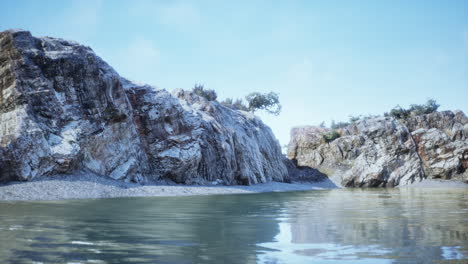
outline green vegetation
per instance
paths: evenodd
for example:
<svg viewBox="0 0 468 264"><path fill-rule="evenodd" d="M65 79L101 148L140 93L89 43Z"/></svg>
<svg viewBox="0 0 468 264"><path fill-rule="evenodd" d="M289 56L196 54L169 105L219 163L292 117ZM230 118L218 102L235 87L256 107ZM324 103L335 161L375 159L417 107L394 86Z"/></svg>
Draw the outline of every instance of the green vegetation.
<svg viewBox="0 0 468 264"><path fill-rule="evenodd" d="M416 116L436 112L440 105L433 99L429 99L425 104L412 104L409 108L405 109L398 105L392 109L391 109L389 113L384 113L384 116L389 117L393 117L397 119L406 119L412 116ZM350 116L349 122L335 122L335 120L332 120L330 126L331 130L328 132L322 134L323 140L328 143L340 137L339 129L346 127L360 120L365 120L379 117L379 115L360 115L358 116ZM321 122L319 127L326 128L325 122Z"/></svg>
<svg viewBox="0 0 468 264"><path fill-rule="evenodd" d="M278 115L280 114L282 107L279 101L279 96L277 93L271 92L263 94L258 92L254 92L245 96L246 103L241 99L226 98L221 104L232 109L246 111L254 112L258 110L264 110L271 114ZM433 99L428 99L425 104L412 104L409 108L405 109L398 105L389 111L384 113L384 116L389 117L393 117L397 119L406 119L412 116L414 116L436 112L440 105ZM380 115L361 115L357 116L350 116L349 122L335 122L333 119L329 127L333 130L343 128L360 120L365 120L378 117ZM204 88L204 85L200 84L195 84L192 90L192 92L210 101L217 101L217 93L213 90ZM336 133L332 133L331 134L323 137L332 141L336 138L337 131ZM321 122L320 127L325 127L325 123Z"/></svg>
<svg viewBox="0 0 468 264"><path fill-rule="evenodd" d="M215 101L217 98L217 93L213 90L204 88L204 85L200 84L195 84L192 90L192 92L193 92L199 96L203 97L209 101Z"/></svg>
<svg viewBox="0 0 468 264"><path fill-rule="evenodd" d="M379 117L379 115L361 115L357 116L350 116L349 121L350 122L341 122L343 121L337 122L334 120L331 121L330 126L331 129L338 129L346 127L360 120L365 120ZM319 126L319 127L326 128L325 122L321 122Z"/></svg>
<svg viewBox="0 0 468 264"><path fill-rule="evenodd" d="M332 130L328 132L323 134L322 136L325 142L329 143L338 138L341 136L339 132L334 129L332 129Z"/></svg>
<svg viewBox="0 0 468 264"><path fill-rule="evenodd" d="M225 100L220 103L224 105L224 106L237 110L247 111L249 110L248 108L245 104L242 99L237 99L233 100L232 98L226 98Z"/></svg>
<svg viewBox="0 0 468 264"><path fill-rule="evenodd" d="M235 110L249 111L254 112L258 110L264 110L271 114L278 115L281 111L281 105L279 101L279 96L277 93L271 92L263 94L261 93L255 92L249 94L245 97L246 103L241 99L237 99L227 98L220 103L225 106ZM213 90L204 88L204 85L200 84L195 84L192 90L193 93L206 99L209 101L217 101L217 93Z"/></svg>
<svg viewBox="0 0 468 264"><path fill-rule="evenodd" d="M276 93L272 92L264 94L258 93L257 91L246 96L245 98L248 104L248 108L251 112L255 112L257 110L264 110L271 114L278 115L281 111L281 105L279 102L279 95Z"/></svg>
<svg viewBox="0 0 468 264"><path fill-rule="evenodd" d="M251 93L245 97L247 104L241 99L237 99L233 100L232 98L227 98L220 103L224 105L231 108L237 110L249 111L254 112L258 110L264 110L271 114L278 115L281 111L281 105L279 101L279 94L272 92L264 94L259 93L255 92Z"/></svg>
<svg viewBox="0 0 468 264"><path fill-rule="evenodd" d="M394 108L388 113L384 113L384 116L391 116L398 119L406 119L410 117L410 116L414 116L436 112L440 105L434 100L433 99L429 99L426 103L427 104L413 104L407 109L405 109L398 105Z"/></svg>
<svg viewBox="0 0 468 264"><path fill-rule="evenodd" d="M360 120L364 120L380 117L380 115L375 115L367 114L369 115L365 115L353 116L351 115L349 119L349 123L353 123L358 121Z"/></svg>
<svg viewBox="0 0 468 264"><path fill-rule="evenodd" d="M440 105L433 99L428 99L425 104L411 104L409 108L405 109L398 105L392 109L388 112L384 113L384 117L393 117L397 119L406 119L412 116L416 116L425 114L429 114L437 111ZM368 114L370 115L363 115L355 116L351 115L348 122L336 122L333 120L331 121L330 128L335 130L338 129L343 128L356 122L361 120L365 120L379 117L382 115L374 115ZM325 122L323 122L318 126L324 128L326 127Z"/></svg>

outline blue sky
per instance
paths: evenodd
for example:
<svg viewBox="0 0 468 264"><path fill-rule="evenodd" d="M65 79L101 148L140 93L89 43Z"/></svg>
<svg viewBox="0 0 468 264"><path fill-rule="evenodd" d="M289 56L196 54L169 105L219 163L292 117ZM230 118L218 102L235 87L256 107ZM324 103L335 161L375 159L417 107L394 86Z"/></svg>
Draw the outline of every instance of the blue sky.
<svg viewBox="0 0 468 264"><path fill-rule="evenodd" d="M432 97L441 104L441 109L459 109L468 114L468 1L457 0L423 1L337 1L203 1L118 1L50 1L18 1L0 0L0 30L19 28L29 30L36 36L51 36L75 40L91 47L124 77L170 90L177 88L191 88L194 83L203 83L208 88L215 89L220 99L227 97L241 97L253 91L274 91L279 93L283 108L280 117L258 113L273 130L283 145L289 141L289 129L294 126L318 124L322 121L347 120L350 115L383 113L398 104L406 106L412 103L422 103Z"/></svg>

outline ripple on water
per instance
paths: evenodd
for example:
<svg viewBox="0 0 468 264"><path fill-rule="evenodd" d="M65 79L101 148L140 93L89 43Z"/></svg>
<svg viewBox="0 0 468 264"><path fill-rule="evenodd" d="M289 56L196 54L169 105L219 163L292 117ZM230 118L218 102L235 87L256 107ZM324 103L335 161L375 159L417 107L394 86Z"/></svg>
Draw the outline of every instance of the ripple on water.
<svg viewBox="0 0 468 264"><path fill-rule="evenodd" d="M468 194L466 190L459 189L433 190L404 189L396 190L340 190L191 197L127 198L116 199L45 202L0 203L0 263L234 263L391 263L399 260L414 263L427 263L440 260L463 260L468 258Z"/></svg>

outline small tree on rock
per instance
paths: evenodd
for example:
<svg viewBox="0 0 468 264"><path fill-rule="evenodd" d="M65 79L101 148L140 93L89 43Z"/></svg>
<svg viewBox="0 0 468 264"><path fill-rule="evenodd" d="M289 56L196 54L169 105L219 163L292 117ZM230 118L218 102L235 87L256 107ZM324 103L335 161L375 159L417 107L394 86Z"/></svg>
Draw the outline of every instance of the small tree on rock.
<svg viewBox="0 0 468 264"><path fill-rule="evenodd" d="M254 112L257 110L264 110L271 114L278 115L281 111L281 105L279 101L279 95L276 93L272 92L265 94L263 94L256 92L250 94L245 97L248 104L248 110L252 112Z"/></svg>

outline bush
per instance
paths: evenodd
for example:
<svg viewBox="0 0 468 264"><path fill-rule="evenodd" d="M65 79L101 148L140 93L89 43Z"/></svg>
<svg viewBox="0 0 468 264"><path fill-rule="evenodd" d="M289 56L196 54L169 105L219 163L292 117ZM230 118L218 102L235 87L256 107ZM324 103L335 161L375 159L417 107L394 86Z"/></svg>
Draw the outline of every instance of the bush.
<svg viewBox="0 0 468 264"><path fill-rule="evenodd" d="M402 106L397 105L395 108L391 109L389 113L388 114L386 113L383 115L387 116L391 116L398 119L407 119L410 115L410 111L401 107Z"/></svg>
<svg viewBox="0 0 468 264"><path fill-rule="evenodd" d="M410 106L410 110L413 115L417 115L428 114L437 111L437 110L440 105L436 103L436 101L432 99L430 99L425 103L427 104L421 105L413 104Z"/></svg>
<svg viewBox="0 0 468 264"><path fill-rule="evenodd" d="M349 123L353 123L358 121L361 120L366 120L379 117L381 115L375 115L367 114L369 115L365 115L353 116L351 115L349 119Z"/></svg>
<svg viewBox="0 0 468 264"><path fill-rule="evenodd" d="M390 116L394 117L398 119L406 119L411 116L414 116L436 112L440 105L434 100L433 99L429 99L426 103L421 105L417 104L413 104L407 109L405 109L398 105L389 112L384 114L386 116Z"/></svg>
<svg viewBox="0 0 468 264"><path fill-rule="evenodd" d="M277 93L271 92L267 94L263 94L256 92L250 94L245 97L248 104L248 110L252 112L254 112L257 110L264 110L271 114L278 115L281 111L281 106L279 102L279 96Z"/></svg>
<svg viewBox="0 0 468 264"><path fill-rule="evenodd" d="M215 101L217 98L217 93L213 90L208 89L204 89L204 85L199 84L195 84L194 88L192 89L192 93L193 92L199 96L203 97L209 101Z"/></svg>
<svg viewBox="0 0 468 264"><path fill-rule="evenodd" d="M245 97L247 104L241 99L237 99L227 98L220 103L225 106L236 110L249 111L254 112L257 110L264 110L271 114L278 115L281 111L281 106L279 102L279 94L272 92L263 94L256 92L249 94ZM213 90L205 89L203 84L195 84L193 88L192 87L192 92L199 96L203 97L209 101L215 101L217 98L217 93Z"/></svg>
<svg viewBox="0 0 468 264"><path fill-rule="evenodd" d="M237 99L233 100L232 98L226 98L225 100L220 103L223 104L223 105L232 109L246 111L248 111L248 108L244 103L242 99Z"/></svg>
<svg viewBox="0 0 468 264"><path fill-rule="evenodd" d="M332 129L332 130L328 132L323 134L322 136L325 142L328 143L329 143L338 138L341 136L335 129Z"/></svg>

